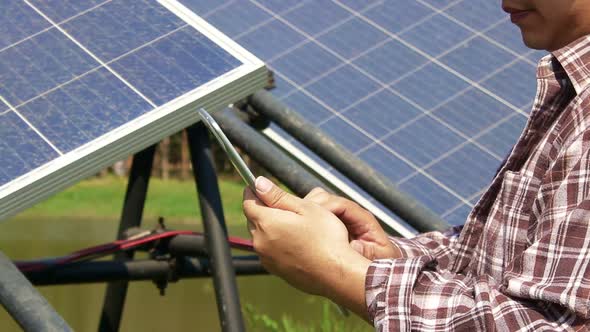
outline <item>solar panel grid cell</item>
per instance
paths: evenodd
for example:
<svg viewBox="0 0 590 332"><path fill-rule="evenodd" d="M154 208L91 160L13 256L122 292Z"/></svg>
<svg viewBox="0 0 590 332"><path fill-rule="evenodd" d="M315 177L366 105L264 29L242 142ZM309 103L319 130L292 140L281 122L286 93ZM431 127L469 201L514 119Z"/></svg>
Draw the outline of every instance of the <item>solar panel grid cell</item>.
<svg viewBox="0 0 590 332"><path fill-rule="evenodd" d="M489 179L492 177L495 170L488 165L498 165L498 160L494 158L471 143L467 143L447 153L443 158L426 168L427 172L447 186L455 189L458 194L462 197L469 198L480 191L483 188L489 184Z"/></svg>
<svg viewBox="0 0 590 332"><path fill-rule="evenodd" d="M526 123L526 118L523 117L516 114L512 114L494 124L489 131L477 138L478 142L496 154L502 156L507 156L513 144L516 137L518 137Z"/></svg>
<svg viewBox="0 0 590 332"><path fill-rule="evenodd" d="M367 132L371 132L376 138L381 139L393 131L402 126L407 124L412 120L423 114L417 107L388 90L384 89L357 104L353 107L343 112L342 115L349 119ZM383 111L388 109L388 113Z"/></svg>
<svg viewBox="0 0 590 332"><path fill-rule="evenodd" d="M30 10L24 2L16 1L2 1L0 4L0 21L5 23L0 25L0 51L10 46L10 45L39 32L49 27L51 25L40 16L34 12Z"/></svg>
<svg viewBox="0 0 590 332"><path fill-rule="evenodd" d="M33 169L58 156L58 153L54 150L17 115L12 111L8 111L0 115L0 137L4 137L0 144L0 162L3 166L0 170L0 186L17 177Z"/></svg>
<svg viewBox="0 0 590 332"><path fill-rule="evenodd" d="M12 104L17 106L28 101L33 98L90 70L99 65L97 63L57 30L52 28L1 52L0 57L0 65L2 69L2 95Z"/></svg>
<svg viewBox="0 0 590 332"><path fill-rule="evenodd" d="M100 68L60 88L19 108L24 116L41 131L63 152L68 152L102 135L151 109L150 105L104 68Z"/></svg>
<svg viewBox="0 0 590 332"><path fill-rule="evenodd" d="M451 207L460 203L461 201L456 195L447 190L441 190L441 184L433 180L432 178L420 173L418 173L407 180L407 181L399 183L399 188L403 191L414 197L427 206L434 212L442 215Z"/></svg>
<svg viewBox="0 0 590 332"><path fill-rule="evenodd" d="M99 0L87 0L83 1L73 0L29 0L29 2L56 22L62 22L79 14L111 1ZM26 8L27 6L22 2L20 3ZM30 12L30 7L26 9Z"/></svg>
<svg viewBox="0 0 590 332"><path fill-rule="evenodd" d="M348 1L285 1L239 0L230 3L246 5L259 16L271 16L252 25L248 34L238 38L239 42L267 61L276 74L278 88L272 93L313 122L317 124L381 172L453 223L461 222L488 182L523 126L534 92L534 68L542 53L524 48L517 28L512 25L497 3L484 0ZM224 7L223 2L182 0L190 7L208 17L215 16L214 5ZM469 183L455 179L456 175L469 171ZM216 27L231 31L233 22L223 22ZM285 36L277 41L277 35Z"/></svg>
<svg viewBox="0 0 590 332"><path fill-rule="evenodd" d="M171 13L160 6L153 6L152 2L133 0L119 0L108 2L101 6L61 25L64 30L70 34L91 52L103 61L107 62L172 31L187 24Z"/></svg>
<svg viewBox="0 0 590 332"><path fill-rule="evenodd" d="M425 65L429 60L415 51L395 40L388 40L386 43L378 47L363 55L354 61L355 64L382 82L389 84L393 84L405 75Z"/></svg>
<svg viewBox="0 0 590 332"><path fill-rule="evenodd" d="M212 15L207 18L209 22L215 25L219 25L228 26L229 29L225 31L228 36L234 38L245 33L246 32L262 22L272 19L271 15L259 9L252 3L241 1L231 2L219 9L215 11Z"/></svg>
<svg viewBox="0 0 590 332"><path fill-rule="evenodd" d="M316 79L323 74L331 71L341 64L339 59L314 43L306 43L294 49L284 56L279 57L277 60L270 62L271 65L299 85L304 85Z"/></svg>
<svg viewBox="0 0 590 332"><path fill-rule="evenodd" d="M294 24L310 35L314 35L320 33L341 22L346 20L350 15L348 12L331 1L322 0L320 1L311 1L303 2L286 13L282 14L288 21Z"/></svg>
<svg viewBox="0 0 590 332"><path fill-rule="evenodd" d="M479 136L496 123L513 113L510 109L495 99L479 90L470 87L467 91L450 101L435 109L432 113L446 123L455 128L461 128L463 133L470 137L474 137Z"/></svg>
<svg viewBox="0 0 590 332"><path fill-rule="evenodd" d="M282 100L286 105L296 109L300 110L300 112L305 118L313 123L320 123L333 116L333 114L323 106L308 96L301 92L294 92Z"/></svg>

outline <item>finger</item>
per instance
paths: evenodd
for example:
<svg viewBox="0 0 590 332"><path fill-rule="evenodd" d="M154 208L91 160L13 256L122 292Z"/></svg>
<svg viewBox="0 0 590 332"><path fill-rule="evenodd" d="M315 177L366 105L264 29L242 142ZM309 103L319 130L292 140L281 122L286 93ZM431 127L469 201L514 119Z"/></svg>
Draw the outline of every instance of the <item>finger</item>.
<svg viewBox="0 0 590 332"><path fill-rule="evenodd" d="M242 203L244 212L248 218L248 212L254 209L258 206L265 206L265 205L256 195L250 188L246 187L243 192L243 201Z"/></svg>
<svg viewBox="0 0 590 332"><path fill-rule="evenodd" d="M250 189L246 188L244 191L243 212L249 222L253 224L255 231L265 231L267 223L273 223L279 221L282 223L288 223L294 221L293 217L299 215L293 211L283 210L276 208L269 207Z"/></svg>
<svg viewBox="0 0 590 332"><path fill-rule="evenodd" d="M334 197L322 205L326 209L336 215L347 227L351 232L356 233L366 231L370 228L375 219L371 213L354 202L345 198L334 196Z"/></svg>
<svg viewBox="0 0 590 332"><path fill-rule="evenodd" d="M264 177L261 176L257 178L255 183L256 187L256 196L267 206L273 208L294 212L300 214L303 210L303 200L286 192L275 185L271 181Z"/></svg>
<svg viewBox="0 0 590 332"><path fill-rule="evenodd" d="M264 210L269 209L256 195L252 190L247 187L244 189L242 206L244 214L246 217L249 223L253 223L256 224L260 216L265 214Z"/></svg>
<svg viewBox="0 0 590 332"><path fill-rule="evenodd" d="M247 221L247 226L248 232L249 232L251 236L253 236L255 231L256 231L256 226L252 221L248 220Z"/></svg>
<svg viewBox="0 0 590 332"><path fill-rule="evenodd" d="M356 251L366 258L370 260L374 260L376 257L375 246L369 243L364 244L360 241L354 240L350 242L351 247Z"/></svg>
<svg viewBox="0 0 590 332"><path fill-rule="evenodd" d="M255 193L249 188L251 187L245 187L245 188L243 191L243 201L250 200L257 201L259 200Z"/></svg>
<svg viewBox="0 0 590 332"><path fill-rule="evenodd" d="M309 200L314 200L314 198L318 198L321 197L326 196L327 193L323 188L319 187L314 187L304 198L304 199Z"/></svg>

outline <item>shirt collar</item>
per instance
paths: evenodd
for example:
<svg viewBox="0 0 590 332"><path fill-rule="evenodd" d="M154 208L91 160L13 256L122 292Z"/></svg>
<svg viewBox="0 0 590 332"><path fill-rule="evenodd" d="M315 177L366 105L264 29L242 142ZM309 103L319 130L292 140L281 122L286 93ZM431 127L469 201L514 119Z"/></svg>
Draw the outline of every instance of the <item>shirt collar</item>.
<svg viewBox="0 0 590 332"><path fill-rule="evenodd" d="M590 83L590 35L582 37L562 48L555 51L551 52L553 56L550 55L544 58L540 61L539 68L543 67L550 68L554 75L563 70L572 84L577 94L580 94ZM544 70L540 70L541 74Z"/></svg>

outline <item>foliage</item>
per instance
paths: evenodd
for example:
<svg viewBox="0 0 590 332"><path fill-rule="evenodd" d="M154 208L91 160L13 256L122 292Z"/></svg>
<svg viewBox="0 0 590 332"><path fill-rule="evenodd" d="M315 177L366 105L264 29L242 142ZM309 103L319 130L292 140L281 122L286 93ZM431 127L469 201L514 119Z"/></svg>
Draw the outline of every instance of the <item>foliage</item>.
<svg viewBox="0 0 590 332"><path fill-rule="evenodd" d="M337 311L334 304L324 299L321 306L322 310L321 320L317 321L298 322L288 315L283 313L279 319L274 319L268 315L257 311L252 305L248 304L244 306L245 319L248 331L261 332L343 332L363 332L372 330L368 325L354 326L349 319L344 319Z"/></svg>
<svg viewBox="0 0 590 332"><path fill-rule="evenodd" d="M23 215L39 217L61 217L100 218L112 220L117 220L120 216L128 179L111 176L90 178L77 184L24 212ZM199 205L194 181L164 180L153 177L150 181L145 207L144 218L155 220L161 215L169 220L181 221L186 220L194 220L200 217ZM243 185L241 180L220 178L219 185L224 207L225 216L227 224L243 224L245 219L242 212L241 205Z"/></svg>

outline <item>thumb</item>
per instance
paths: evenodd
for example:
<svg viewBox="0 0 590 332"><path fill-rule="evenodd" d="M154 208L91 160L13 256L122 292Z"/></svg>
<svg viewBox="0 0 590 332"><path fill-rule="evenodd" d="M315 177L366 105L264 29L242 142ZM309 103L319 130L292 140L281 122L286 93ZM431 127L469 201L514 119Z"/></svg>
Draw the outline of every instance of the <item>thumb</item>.
<svg viewBox="0 0 590 332"><path fill-rule="evenodd" d="M301 199L286 192L274 184L268 179L260 175L255 182L256 192L256 196L268 207L300 213L302 210L302 201Z"/></svg>

